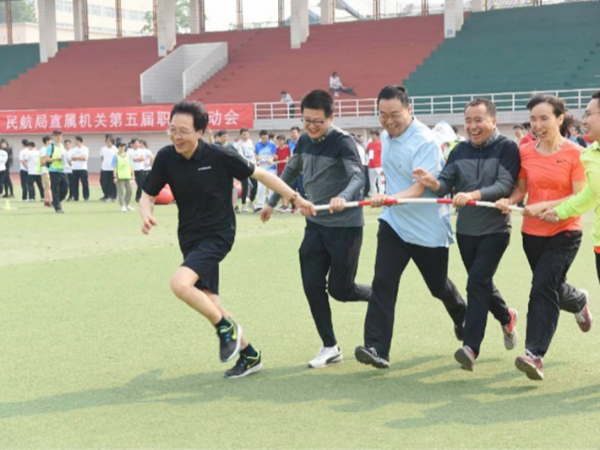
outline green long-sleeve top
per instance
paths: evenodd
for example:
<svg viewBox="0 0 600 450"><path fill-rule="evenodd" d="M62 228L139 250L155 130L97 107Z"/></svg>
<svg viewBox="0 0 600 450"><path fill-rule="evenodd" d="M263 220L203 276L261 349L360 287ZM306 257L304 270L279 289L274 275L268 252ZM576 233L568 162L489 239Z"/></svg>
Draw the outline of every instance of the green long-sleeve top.
<svg viewBox="0 0 600 450"><path fill-rule="evenodd" d="M562 219L581 215L594 208L595 210L594 226L592 232L592 237L595 247L600 247L600 142L596 142L584 150L581 155L581 161L585 168L586 178L586 185L583 190L568 200L560 204L556 209L558 216Z"/></svg>

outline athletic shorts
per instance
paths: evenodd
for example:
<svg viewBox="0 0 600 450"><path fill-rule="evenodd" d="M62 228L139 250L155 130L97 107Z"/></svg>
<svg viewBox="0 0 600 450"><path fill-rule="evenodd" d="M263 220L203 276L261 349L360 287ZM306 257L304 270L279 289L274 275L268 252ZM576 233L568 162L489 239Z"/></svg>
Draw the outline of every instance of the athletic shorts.
<svg viewBox="0 0 600 450"><path fill-rule="evenodd" d="M207 237L185 251L182 266L189 268L197 274L200 278L196 285L197 289L206 290L215 294L219 294L219 264L231 250L232 245L225 240L219 237Z"/></svg>

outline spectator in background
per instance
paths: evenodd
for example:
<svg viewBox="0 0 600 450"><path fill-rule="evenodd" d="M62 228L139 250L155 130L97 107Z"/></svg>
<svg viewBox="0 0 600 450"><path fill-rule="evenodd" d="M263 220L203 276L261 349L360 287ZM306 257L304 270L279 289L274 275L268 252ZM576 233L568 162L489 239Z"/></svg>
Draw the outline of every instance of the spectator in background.
<svg viewBox="0 0 600 450"><path fill-rule="evenodd" d="M290 157L290 151L289 147L286 143L286 137L283 135L277 135L277 144L276 155L275 159L277 162L277 174L280 178ZM282 206L277 210L281 212L289 212L289 202L284 197L282 200Z"/></svg>
<svg viewBox="0 0 600 450"><path fill-rule="evenodd" d="M254 144L250 138L248 129L242 128L240 131L240 138L237 147L237 152L245 159L253 164L256 162L254 151ZM257 189L256 188L257 180L246 178L241 180L242 190L242 207L241 212L247 212L246 202L249 195L250 200L249 204L251 209L254 210L254 205L253 203L256 196Z"/></svg>
<svg viewBox="0 0 600 450"><path fill-rule="evenodd" d="M131 153L125 151L126 145L124 141L117 144L118 152L113 158L112 164L114 181L117 187L117 193L122 212L135 211L130 205L132 196L132 189L131 182L134 177L134 161Z"/></svg>
<svg viewBox="0 0 600 450"><path fill-rule="evenodd" d="M116 186L113 180L113 170L112 163L117 151L114 139L111 135L107 135L106 137L105 146L100 151L101 168L100 177L100 182L103 194L101 201L105 202L109 201L114 202L116 198Z"/></svg>
<svg viewBox="0 0 600 450"><path fill-rule="evenodd" d="M295 115L295 108L294 101L290 94L286 91L281 91L281 96L280 102L285 103L287 106L287 118L293 118Z"/></svg>
<svg viewBox="0 0 600 450"><path fill-rule="evenodd" d="M130 143L130 148L129 153L133 162L133 168L135 177L135 181L137 186L135 197L135 201L139 203L142 193L142 187L144 183L147 172L143 170L146 157L145 149L141 148L139 139L133 138Z"/></svg>
<svg viewBox="0 0 600 450"><path fill-rule="evenodd" d="M4 180L7 174L7 169L8 155L7 148L8 146L6 140L0 140L0 198L3 197L2 192L2 187L4 184Z"/></svg>
<svg viewBox="0 0 600 450"><path fill-rule="evenodd" d="M288 146L290 149L290 155L293 156L296 146L301 134L299 127L295 126L290 129L290 138L288 141ZM306 198L306 195L303 184L303 174L300 174L297 180L292 187L295 191L299 193L303 198ZM293 204L292 207L295 211L295 207Z"/></svg>
<svg viewBox="0 0 600 450"><path fill-rule="evenodd" d="M261 130L259 135L261 140L255 145L255 155L258 167L266 171L275 175L276 173L276 168L273 162L277 153L276 145L269 139L270 135L266 130ZM268 190L265 185L259 182L257 196L258 197L257 204L255 211L256 212L260 211L263 207L265 200L268 196Z"/></svg>
<svg viewBox="0 0 600 450"><path fill-rule="evenodd" d="M386 193L382 182L382 176L383 171L381 159L381 145L380 134L378 130L374 129L370 131L371 141L368 145L366 150L369 157L369 182L372 196L376 193Z"/></svg>
<svg viewBox="0 0 600 450"><path fill-rule="evenodd" d="M6 175L4 178L2 185L0 185L0 193L4 192L4 197L9 198L14 198L14 193L12 181L10 175L10 170L12 166L13 162L13 150L6 140L3 140L4 144L5 144L4 149L7 154L7 160L5 164L6 168Z"/></svg>
<svg viewBox="0 0 600 450"><path fill-rule="evenodd" d="M74 189L74 182L72 164L71 158L72 154L72 145L71 140L66 139L63 143L65 150L66 157L65 160L66 163L64 167L64 172L67 176L68 189L68 193L66 201L69 202L74 199L73 195Z"/></svg>
<svg viewBox="0 0 600 450"><path fill-rule="evenodd" d="M234 152L240 154L237 149L229 140L229 135L226 130L222 130L216 133L215 145ZM240 212L239 208L237 204L237 200L238 190L234 183L232 190L232 203L235 213L239 213Z"/></svg>
<svg viewBox="0 0 600 450"><path fill-rule="evenodd" d="M48 148L52 143L52 138L49 136L44 136L42 140L43 140L43 146L39 153L41 168L40 169L44 195L43 198L45 207L52 207L53 196L52 198L51 184L48 164L44 163L42 160L46 153Z"/></svg>
<svg viewBox="0 0 600 450"><path fill-rule="evenodd" d="M143 169L146 173L146 177L148 175L151 170L154 161L154 157L153 153L148 147L147 141L143 140L140 140L140 146L143 150L144 148L145 157Z"/></svg>
<svg viewBox="0 0 600 450"><path fill-rule="evenodd" d="M20 180L22 192L22 197L21 202L28 202L28 179L27 181L28 174L26 162L28 157L28 140L23 138L22 143L22 148L19 153L20 173Z"/></svg>
<svg viewBox="0 0 600 450"><path fill-rule="evenodd" d="M44 201L45 193L42 181L41 172L42 174L42 166L41 162L40 151L35 147L35 143L29 140L28 145L27 160L24 162L27 169L28 191L29 201L34 202L35 200L35 185L37 184L41 200Z"/></svg>
<svg viewBox="0 0 600 450"><path fill-rule="evenodd" d="M513 126L513 132L515 137L514 140L518 145L525 136L524 129L523 125L518 124Z"/></svg>
<svg viewBox="0 0 600 450"><path fill-rule="evenodd" d="M353 88L345 87L341 81L340 77L336 71L334 71L331 76L329 82L329 89L330 93L332 93L334 97L339 97L340 92L348 94L353 96L357 96Z"/></svg>
<svg viewBox="0 0 600 450"><path fill-rule="evenodd" d="M356 135L352 135L355 141L358 150L359 156L362 166L363 173L365 180L369 180L369 171L368 162L369 160L365 148L361 145L359 137ZM363 193L362 197L363 199L367 196L368 192L367 187L367 183L365 183L365 188L363 189Z"/></svg>
<svg viewBox="0 0 600 450"><path fill-rule="evenodd" d="M519 144L518 142L519 147L524 145L537 139L533 131L529 122L526 122L522 124L524 130L528 133L520 140Z"/></svg>
<svg viewBox="0 0 600 450"><path fill-rule="evenodd" d="M269 142L271 142L275 147L275 148L277 147L276 136L274 132L269 132L268 135Z"/></svg>
<svg viewBox="0 0 600 450"><path fill-rule="evenodd" d="M79 201L79 184L81 181L84 201L89 201L89 195L88 168L89 149L83 145L83 138L80 136L76 136L75 141L75 146L71 152L71 157L73 173L73 178L72 193L74 201Z"/></svg>
<svg viewBox="0 0 600 450"><path fill-rule="evenodd" d="M67 153L62 142L62 131L56 130L52 133L53 141L47 148L45 154L42 159L42 164L49 164L49 174L52 192L52 204L56 213L63 214L64 212L62 208L61 202L66 198L69 188L67 175L65 173L65 167L68 165L67 160Z"/></svg>
<svg viewBox="0 0 600 450"><path fill-rule="evenodd" d="M364 198L370 197L370 185L368 168L369 160L369 156L366 150L366 146L364 136L363 134L357 134L356 139L357 143L362 147L365 154L365 160L367 165L365 175L365 179Z"/></svg>
<svg viewBox="0 0 600 450"><path fill-rule="evenodd" d="M579 145L583 148L586 148L588 145L584 138L581 135L581 131L578 124L574 124L569 127L569 140Z"/></svg>

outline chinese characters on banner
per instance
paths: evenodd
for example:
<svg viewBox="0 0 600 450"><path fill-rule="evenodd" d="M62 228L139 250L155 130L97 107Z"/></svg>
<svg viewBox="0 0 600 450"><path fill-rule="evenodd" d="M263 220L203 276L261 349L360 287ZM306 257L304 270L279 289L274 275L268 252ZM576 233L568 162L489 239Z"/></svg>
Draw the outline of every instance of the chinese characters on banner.
<svg viewBox="0 0 600 450"><path fill-rule="evenodd" d="M68 110L42 110L0 111L0 134L47 134L57 129L61 130L65 133L97 133L162 131L167 129L169 122L169 115L172 105L157 105L159 106L104 108L95 108ZM209 112L209 128L214 130L227 129L253 128L254 120L254 110L252 104L225 104L221 105L206 105Z"/></svg>

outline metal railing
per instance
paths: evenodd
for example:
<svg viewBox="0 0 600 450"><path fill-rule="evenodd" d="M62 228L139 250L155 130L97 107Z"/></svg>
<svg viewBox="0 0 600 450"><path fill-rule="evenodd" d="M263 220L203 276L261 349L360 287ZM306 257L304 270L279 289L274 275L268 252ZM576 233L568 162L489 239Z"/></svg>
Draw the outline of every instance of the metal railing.
<svg viewBox="0 0 600 450"><path fill-rule="evenodd" d="M526 110L527 103L532 96L538 94L552 95L563 99L568 109L584 109L592 96L600 87L596 88L569 90L546 90L527 92L493 93L431 96L413 96L410 100L414 115L449 114L462 114L466 104L476 98L486 98L494 102L499 112L514 112ZM364 99L335 100L334 109L335 116L344 118L373 117L377 115L377 109L376 98ZM291 119L300 117L300 101L289 105L282 102L273 102L269 103L254 103L255 120Z"/></svg>

